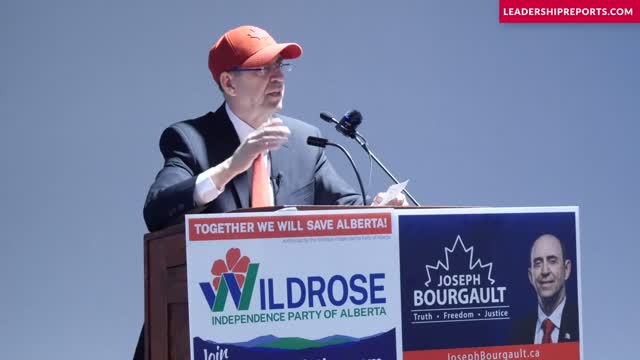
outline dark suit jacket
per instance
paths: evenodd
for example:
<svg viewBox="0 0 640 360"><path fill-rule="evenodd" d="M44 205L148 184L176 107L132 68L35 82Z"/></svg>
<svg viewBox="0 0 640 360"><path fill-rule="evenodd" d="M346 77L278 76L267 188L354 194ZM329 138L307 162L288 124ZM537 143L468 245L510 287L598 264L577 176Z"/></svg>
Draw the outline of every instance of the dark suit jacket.
<svg viewBox="0 0 640 360"><path fill-rule="evenodd" d="M578 308L576 304L573 304L566 302L562 313L560 330L558 338L558 342L574 342L579 341L579 321ZM519 344L533 344L535 340L535 334L537 318L537 309L534 313L530 314L526 317L515 321L510 336L510 343L514 345Z"/></svg>
<svg viewBox="0 0 640 360"><path fill-rule="evenodd" d="M203 207L197 207L193 195L197 175L229 158L239 145L240 141L223 105L214 113L210 112L201 117L173 124L162 133L160 140L160 148L165 160L164 166L159 172L148 193L144 208L144 219L150 231L158 230L170 224L180 222L184 214L201 212L220 213L242 208L250 207L250 189L251 169L237 176L225 186L225 190L212 202ZM271 174L276 205L335 205L362 204L361 195L355 192L335 171L327 159L323 149L306 145L307 136L320 136L318 129L301 121L283 116L279 116L291 131L289 141L276 151L270 152Z"/></svg>

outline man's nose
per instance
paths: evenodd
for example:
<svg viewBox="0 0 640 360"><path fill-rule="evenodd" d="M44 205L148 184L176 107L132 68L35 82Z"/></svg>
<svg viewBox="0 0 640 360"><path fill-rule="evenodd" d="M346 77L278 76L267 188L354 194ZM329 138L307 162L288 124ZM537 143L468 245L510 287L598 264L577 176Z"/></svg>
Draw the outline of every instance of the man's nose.
<svg viewBox="0 0 640 360"><path fill-rule="evenodd" d="M280 70L277 71L280 73L279 75L274 73L271 77L270 76L269 82L273 84L276 83L281 85L278 86L284 86L284 77Z"/></svg>
<svg viewBox="0 0 640 360"><path fill-rule="evenodd" d="M542 265L542 274L545 275L549 274L550 272L550 268L549 264L545 261Z"/></svg>

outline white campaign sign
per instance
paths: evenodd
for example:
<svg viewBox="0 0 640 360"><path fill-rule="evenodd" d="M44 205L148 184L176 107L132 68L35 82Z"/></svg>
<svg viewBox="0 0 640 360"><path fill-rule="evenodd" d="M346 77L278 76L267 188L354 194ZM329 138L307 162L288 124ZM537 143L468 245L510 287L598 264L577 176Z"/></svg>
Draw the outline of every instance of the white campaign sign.
<svg viewBox="0 0 640 360"><path fill-rule="evenodd" d="M401 359L399 252L397 232L393 223L391 210L366 209L341 211L189 215L186 221L186 239L191 359L321 359L326 358Z"/></svg>

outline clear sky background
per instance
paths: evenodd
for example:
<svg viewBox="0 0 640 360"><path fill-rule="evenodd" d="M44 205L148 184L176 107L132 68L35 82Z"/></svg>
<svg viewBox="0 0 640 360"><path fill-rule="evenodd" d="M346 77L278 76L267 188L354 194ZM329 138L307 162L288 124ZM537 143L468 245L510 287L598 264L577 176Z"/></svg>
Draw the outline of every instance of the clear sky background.
<svg viewBox="0 0 640 360"><path fill-rule="evenodd" d="M376 153L400 179L410 179L410 189L423 205L513 206L579 205L581 220L584 347L587 359L637 358L638 250L639 188L640 24L498 24L498 0L373 2L369 1L157 1L1 0L0 5L0 153L3 161L0 191L1 238L0 251L0 359L125 359L131 357L143 318L143 207L146 191L163 162L157 144L161 131L169 124L217 109L222 99L207 69L208 48L228 29L245 24L261 25L280 41L297 41L305 51L288 77L284 113L316 125L329 137L348 146L367 180L368 161L359 148L318 119L319 111L330 111L338 117L352 107L364 114L362 129ZM356 183L347 161L333 149L328 155L349 182ZM390 183L375 167L369 192L383 190Z"/></svg>

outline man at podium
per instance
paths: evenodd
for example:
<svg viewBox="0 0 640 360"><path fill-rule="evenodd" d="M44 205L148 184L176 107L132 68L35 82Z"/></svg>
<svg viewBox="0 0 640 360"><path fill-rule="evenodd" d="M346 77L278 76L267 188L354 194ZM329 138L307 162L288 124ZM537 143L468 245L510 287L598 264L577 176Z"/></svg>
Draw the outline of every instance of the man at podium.
<svg viewBox="0 0 640 360"><path fill-rule="evenodd" d="M362 197L337 174L321 148L306 145L308 136L319 136L319 129L301 121L278 114L282 107L285 90L285 74L293 69L290 61L302 55L302 47L295 43L278 43L266 31L255 26L241 26L225 33L210 49L208 61L209 69L224 98L223 104L214 112L210 112L200 117L176 123L165 129L160 138L160 149L164 158L164 163L149 190L144 207L144 218L149 231L157 231L169 225L180 222L186 213L222 213L241 208L280 205L362 205ZM390 206L409 205L402 193L386 204ZM139 342L134 359L143 359L142 343Z"/></svg>
<svg viewBox="0 0 640 360"><path fill-rule="evenodd" d="M164 130L160 139L160 149L166 161L149 190L144 209L144 218L150 231L154 231L180 220L185 213L201 212L220 213L240 208L282 205L362 205L362 198L334 170L323 150L306 144L307 136L319 136L319 129L300 121L276 113L281 110L285 91L285 73L292 69L292 64L288 62L302 55L302 47L295 43L277 43L266 31L255 26L242 26L226 32L210 50L208 64L212 75L224 98L224 103L215 111L197 118L176 123ZM394 206L406 204L403 194L388 205Z"/></svg>

